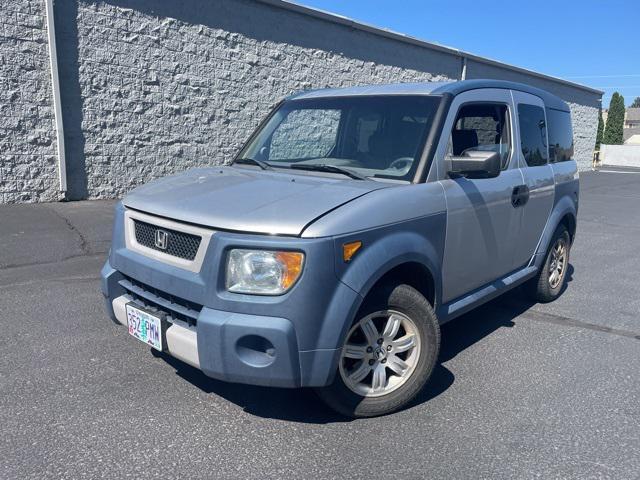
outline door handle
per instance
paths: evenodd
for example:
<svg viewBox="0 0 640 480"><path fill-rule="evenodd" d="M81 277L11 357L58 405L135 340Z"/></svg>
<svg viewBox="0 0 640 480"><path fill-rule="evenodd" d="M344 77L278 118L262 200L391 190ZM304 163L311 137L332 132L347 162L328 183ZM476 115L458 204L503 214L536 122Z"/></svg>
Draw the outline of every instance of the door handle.
<svg viewBox="0 0 640 480"><path fill-rule="evenodd" d="M512 193L511 201L514 208L520 207L525 205L528 201L529 197L529 189L527 185L519 185L514 187Z"/></svg>

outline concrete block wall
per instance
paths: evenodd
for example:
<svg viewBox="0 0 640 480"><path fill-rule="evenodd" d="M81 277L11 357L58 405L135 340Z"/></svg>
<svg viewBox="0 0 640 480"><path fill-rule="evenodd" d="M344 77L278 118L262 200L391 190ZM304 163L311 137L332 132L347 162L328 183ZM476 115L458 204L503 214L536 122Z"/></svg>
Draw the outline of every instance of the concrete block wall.
<svg viewBox="0 0 640 480"><path fill-rule="evenodd" d="M460 54L405 41L373 31L279 7L274 0L182 0L176 3L163 0L54 0L67 163L68 199L119 197L137 185L187 168L227 163L275 103L292 92L312 88L361 84L459 79L464 65ZM35 107L0 96L0 107L18 112L24 122L8 124L14 148L22 158L2 156L0 185L3 202L56 200L59 196L56 175L55 141L44 22L35 22L28 35L33 45L25 54L36 68L25 73L7 64L6 58L18 58L21 47L16 42L1 50L0 78L10 78L15 85L23 85L19 78L34 77L28 97L40 100ZM503 78L527 82L549 89L571 103L576 130L576 153L582 167L589 166L597 122L597 95L576 88L502 68L468 60L467 78ZM25 5L29 16L43 18L44 0L1 0L3 25L18 23L17 6L7 21L4 6ZM21 141L27 131L34 136L33 143Z"/></svg>
<svg viewBox="0 0 640 480"><path fill-rule="evenodd" d="M323 157L334 147L334 140L337 136L341 115L338 110L302 110L291 112L286 119L273 134L269 151L269 159L273 160L308 157Z"/></svg>
<svg viewBox="0 0 640 480"><path fill-rule="evenodd" d="M80 3L77 14L80 94L83 100L82 129L85 147L86 191L79 184L73 187L80 195L98 198L122 195L138 184L187 168L228 162L271 108L284 97L299 90L329 86L345 86L354 84L455 79L460 75L461 60L443 54L405 45L249 0L162 2L150 1Z"/></svg>
<svg viewBox="0 0 640 480"><path fill-rule="evenodd" d="M51 84L44 1L38 0L0 0L0 203L51 201L60 199L57 169L57 158Z"/></svg>

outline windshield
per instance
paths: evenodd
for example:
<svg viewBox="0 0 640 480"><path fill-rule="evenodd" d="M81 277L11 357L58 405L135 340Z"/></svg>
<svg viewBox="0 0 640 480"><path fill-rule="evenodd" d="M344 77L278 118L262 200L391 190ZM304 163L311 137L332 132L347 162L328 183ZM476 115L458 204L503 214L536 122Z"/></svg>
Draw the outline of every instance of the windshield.
<svg viewBox="0 0 640 480"><path fill-rule="evenodd" d="M365 176L407 180L411 180L416 170L426 137L441 97L423 96L359 96L293 100L283 103L241 153L238 158L248 158L264 162L275 167L311 168L318 165L337 167Z"/></svg>

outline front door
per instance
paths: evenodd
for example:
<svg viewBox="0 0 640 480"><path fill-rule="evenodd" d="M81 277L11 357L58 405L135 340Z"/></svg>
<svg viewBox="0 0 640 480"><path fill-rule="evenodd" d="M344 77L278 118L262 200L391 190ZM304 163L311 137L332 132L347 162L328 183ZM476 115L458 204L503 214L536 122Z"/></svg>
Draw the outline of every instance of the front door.
<svg viewBox="0 0 640 480"><path fill-rule="evenodd" d="M522 173L517 165L517 158L514 154L514 110L510 91L502 89L480 89L458 95L454 99L444 126L443 135L437 151L438 177L443 188L447 204L447 229L442 270L443 274L442 300L448 302L513 271L515 244L520 226L522 210L514 206L512 202L515 187L523 183ZM448 167L448 157L460 155L469 150L489 150L499 152L502 158L502 169L500 175L494 178L471 179L463 178L451 178L447 175Z"/></svg>
<svg viewBox="0 0 640 480"><path fill-rule="evenodd" d="M524 92L512 91L517 117L517 127L519 132L520 144L517 150L518 163L521 170L528 195L526 201L522 206L523 213L521 223L520 234L516 244L514 260L517 268L526 265L534 254L553 206L555 190L553 170L548 160L549 159L546 115L543 101L538 97Z"/></svg>

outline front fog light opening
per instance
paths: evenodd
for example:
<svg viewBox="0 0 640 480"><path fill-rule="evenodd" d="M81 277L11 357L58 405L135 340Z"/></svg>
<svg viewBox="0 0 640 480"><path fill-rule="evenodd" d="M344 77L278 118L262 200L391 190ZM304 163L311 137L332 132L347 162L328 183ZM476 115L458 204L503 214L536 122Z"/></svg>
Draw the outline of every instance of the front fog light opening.
<svg viewBox="0 0 640 480"><path fill-rule="evenodd" d="M270 365L275 361L276 353L274 345L266 338L256 335L248 335L240 338L236 343L236 352L239 358L246 364L255 367L264 367Z"/></svg>

